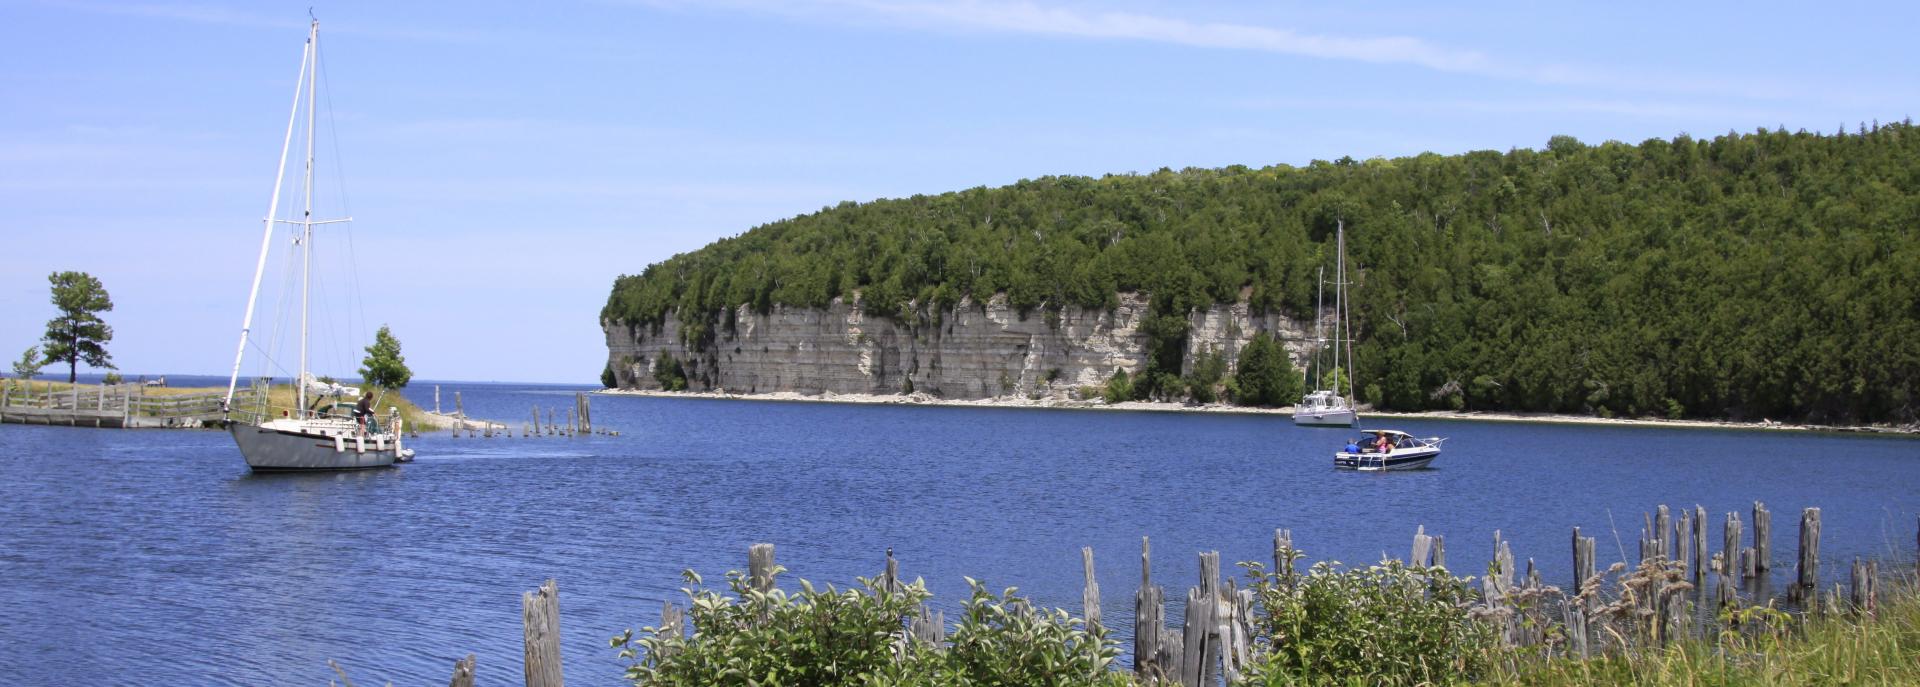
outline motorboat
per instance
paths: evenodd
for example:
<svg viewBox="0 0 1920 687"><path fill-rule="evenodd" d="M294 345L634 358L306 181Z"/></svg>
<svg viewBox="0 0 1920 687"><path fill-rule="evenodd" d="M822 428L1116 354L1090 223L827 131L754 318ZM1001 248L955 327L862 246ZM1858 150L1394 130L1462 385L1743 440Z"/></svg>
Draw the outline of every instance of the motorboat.
<svg viewBox="0 0 1920 687"><path fill-rule="evenodd" d="M1444 437L1419 438L1397 430L1373 429L1368 431L1372 437L1349 443L1347 447L1335 454L1335 468L1363 471L1384 471L1420 469L1427 467L1439 456ZM1386 439L1385 447L1380 446L1380 439Z"/></svg>

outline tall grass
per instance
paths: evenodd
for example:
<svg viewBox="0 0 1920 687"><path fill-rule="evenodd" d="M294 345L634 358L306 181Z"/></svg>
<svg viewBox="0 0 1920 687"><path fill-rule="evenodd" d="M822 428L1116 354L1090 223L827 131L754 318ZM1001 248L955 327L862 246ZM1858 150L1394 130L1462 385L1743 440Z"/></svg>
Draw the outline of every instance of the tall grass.
<svg viewBox="0 0 1920 687"><path fill-rule="evenodd" d="M1714 636L1681 640L1663 647L1584 661L1562 658L1513 664L1483 681L1489 685L1642 685L1646 686L1793 685L1920 685L1920 598L1910 580L1905 584L1890 587L1875 612L1842 611L1796 619L1764 607L1741 612L1746 617L1728 618L1725 624L1757 628L1742 632L1722 630Z"/></svg>

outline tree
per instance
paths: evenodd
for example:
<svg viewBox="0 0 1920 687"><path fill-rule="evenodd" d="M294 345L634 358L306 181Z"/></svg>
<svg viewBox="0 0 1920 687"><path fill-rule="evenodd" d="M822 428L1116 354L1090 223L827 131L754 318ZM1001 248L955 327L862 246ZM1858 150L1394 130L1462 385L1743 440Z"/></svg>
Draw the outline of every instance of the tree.
<svg viewBox="0 0 1920 687"><path fill-rule="evenodd" d="M46 362L66 361L69 366L69 384L77 380L77 365L83 362L94 368L116 369L104 345L112 340L112 329L96 313L113 310L113 305L108 294L99 280L83 272L66 271L50 274L51 301L60 312L59 316L49 321L42 345L43 357Z"/></svg>
<svg viewBox="0 0 1920 687"><path fill-rule="evenodd" d="M384 325L377 330L374 344L365 348L368 354L359 373L367 383L389 389L400 389L405 387L410 380L412 375L401 354L401 345L391 332L388 326Z"/></svg>
<svg viewBox="0 0 1920 687"><path fill-rule="evenodd" d="M600 379L604 387L609 389L618 387L618 380L609 362L603 369Z"/></svg>
<svg viewBox="0 0 1920 687"><path fill-rule="evenodd" d="M38 347L30 346L23 354L20 360L13 364L13 373L15 378L24 380L33 378L37 376L47 361L39 353Z"/></svg>
<svg viewBox="0 0 1920 687"><path fill-rule="evenodd" d="M1281 348L1266 332L1260 332L1241 350L1235 377L1240 394L1239 402L1243 405L1264 406L1278 406L1289 403L1298 392L1291 363L1287 361Z"/></svg>

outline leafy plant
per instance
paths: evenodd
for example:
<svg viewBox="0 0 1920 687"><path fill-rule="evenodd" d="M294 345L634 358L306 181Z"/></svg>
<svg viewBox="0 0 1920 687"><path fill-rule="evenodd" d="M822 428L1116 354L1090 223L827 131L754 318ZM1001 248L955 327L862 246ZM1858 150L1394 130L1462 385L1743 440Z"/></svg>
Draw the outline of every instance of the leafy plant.
<svg viewBox="0 0 1920 687"><path fill-rule="evenodd" d="M400 344L387 325L382 325L376 332L374 343L366 348L367 355L358 373L369 383L387 389L403 389L411 379L412 373L405 363Z"/></svg>
<svg viewBox="0 0 1920 687"><path fill-rule="evenodd" d="M48 322L42 345L42 356L47 363L65 361L69 366L69 384L77 380L77 365L82 362L94 368L114 369L106 344L112 340L113 330L97 314L113 310L112 302L101 281L84 272L67 271L50 274L51 300L61 314Z"/></svg>
<svg viewBox="0 0 1920 687"><path fill-rule="evenodd" d="M15 378L24 380L32 379L38 375L48 360L42 357L37 346L29 346L23 353L21 358L12 364L12 371Z"/></svg>
<svg viewBox="0 0 1920 687"><path fill-rule="evenodd" d="M1467 579L1453 577L1442 568L1409 567L1394 559L1363 569L1342 569L1337 562L1316 563L1306 574L1269 574L1256 563L1242 563L1252 577L1257 606L1255 624L1257 651L1246 678L1252 684L1358 684L1383 685L1443 684L1468 679L1482 672L1496 643L1490 627L1469 617L1469 605L1477 598Z"/></svg>

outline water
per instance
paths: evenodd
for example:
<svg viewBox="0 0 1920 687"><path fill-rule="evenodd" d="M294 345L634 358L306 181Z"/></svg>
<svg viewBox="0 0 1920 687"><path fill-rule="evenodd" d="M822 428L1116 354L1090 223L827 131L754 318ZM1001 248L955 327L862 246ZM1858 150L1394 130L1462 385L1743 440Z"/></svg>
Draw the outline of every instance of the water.
<svg viewBox="0 0 1920 687"><path fill-rule="evenodd" d="M1483 570L1496 527L1554 583L1570 578L1569 527L1598 538L1602 566L1635 551L1641 513L1660 503L1707 507L1715 550L1723 515L1764 499L1775 513L1776 580L1790 576L1798 512L1805 505L1824 508L1825 578L1831 583L1854 555L1910 560L1920 502L1920 440L1846 435L1395 420L1400 430L1451 437L1435 470L1387 475L1332 472L1330 454L1352 431L1294 428L1285 417L784 403L596 396L594 418L623 437L479 439L420 438L418 462L387 471L323 475L249 475L225 433L0 427L0 684L324 684L335 658L359 684L444 682L455 659L476 652L483 682L514 682L521 671L520 594L550 577L559 579L566 674L577 684L617 684L622 666L605 641L623 629L656 623L662 601L680 598L680 570L692 567L717 584L756 541L774 542L789 576L844 585L879 572L891 546L908 578L924 576L949 616L966 593L962 575L1021 589L1046 605L1079 608L1080 546L1093 546L1109 623L1131 623L1141 535L1152 537L1156 580L1175 590L1195 583L1198 550L1220 550L1225 561L1269 560L1273 528L1286 526L1312 558L1360 563L1406 554L1416 525L1446 536L1449 561L1462 573ZM470 414L521 424L535 406L566 408L579 387L442 383L444 407L457 387ZM431 383L416 383L408 395L431 406Z"/></svg>

